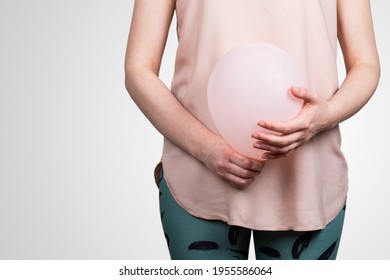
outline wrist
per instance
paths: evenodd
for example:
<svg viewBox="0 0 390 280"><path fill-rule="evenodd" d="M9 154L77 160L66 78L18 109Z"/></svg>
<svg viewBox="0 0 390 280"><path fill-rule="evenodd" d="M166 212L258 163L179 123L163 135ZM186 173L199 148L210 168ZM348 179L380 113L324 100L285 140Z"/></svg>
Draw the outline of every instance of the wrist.
<svg viewBox="0 0 390 280"><path fill-rule="evenodd" d="M221 140L221 136L219 136L210 132L210 134L202 138L199 142L196 149L193 150L192 156L198 160L203 163L207 163L208 159L212 153L216 148L218 144Z"/></svg>
<svg viewBox="0 0 390 280"><path fill-rule="evenodd" d="M337 108L335 103L330 100L325 103L325 116L324 129L322 130L328 130L333 128L337 126L340 122L339 115L339 111Z"/></svg>

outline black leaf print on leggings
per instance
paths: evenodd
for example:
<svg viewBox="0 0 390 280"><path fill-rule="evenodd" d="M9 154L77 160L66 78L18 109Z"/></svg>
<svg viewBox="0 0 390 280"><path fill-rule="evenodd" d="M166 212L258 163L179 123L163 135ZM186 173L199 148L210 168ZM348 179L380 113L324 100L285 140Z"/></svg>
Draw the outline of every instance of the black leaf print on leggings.
<svg viewBox="0 0 390 280"><path fill-rule="evenodd" d="M293 259L299 259L304 250L306 250L307 249L312 237L312 233L313 232L309 231L300 236L294 243L291 251Z"/></svg>
<svg viewBox="0 0 390 280"><path fill-rule="evenodd" d="M219 249L219 245L217 243L210 241L198 241L191 243L188 248L188 250L201 250L205 251Z"/></svg>
<svg viewBox="0 0 390 280"><path fill-rule="evenodd" d="M265 255L269 257L280 259L281 257L281 256L280 252L273 248L267 246L263 246L259 248L259 252L264 254Z"/></svg>
<svg viewBox="0 0 390 280"><path fill-rule="evenodd" d="M333 244L329 246L327 250L326 250L319 256L318 260L329 260L329 259L334 251L337 243L337 239Z"/></svg>
<svg viewBox="0 0 390 280"><path fill-rule="evenodd" d="M231 226L229 230L228 238L231 245L235 245L237 242L237 240L241 232L241 228L237 226Z"/></svg>

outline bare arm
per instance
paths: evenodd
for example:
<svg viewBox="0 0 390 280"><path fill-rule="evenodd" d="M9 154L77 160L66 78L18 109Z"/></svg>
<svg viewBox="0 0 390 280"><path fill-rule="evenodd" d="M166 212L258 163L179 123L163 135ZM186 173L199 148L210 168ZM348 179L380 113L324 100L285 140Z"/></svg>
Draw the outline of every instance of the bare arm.
<svg viewBox="0 0 390 280"><path fill-rule="evenodd" d="M338 92L329 103L333 111L330 115L334 117L331 121L336 124L347 119L359 111L369 100L374 93L378 84L380 75L380 65L375 40L369 0L338 0L338 36L344 57L345 64L347 72L347 76Z"/></svg>
<svg viewBox="0 0 390 280"><path fill-rule="evenodd" d="M292 93L297 97L303 99L306 105L297 117L286 123L267 122L261 121L259 125L283 134L279 136L256 132L251 135L257 140L254 144L255 147L270 151L265 156L269 158L277 158L288 154L295 149L303 145L318 133L331 128L354 115L367 103L375 91L380 78L380 67L375 40L369 0L338 0L338 37L343 54L347 73L346 77L337 93L329 100L321 99L314 93L302 88L292 89Z"/></svg>
<svg viewBox="0 0 390 280"><path fill-rule="evenodd" d="M161 61L174 11L175 0L136 0L129 35L125 61L126 87L130 95L139 108L150 121L164 136L201 162L222 179L227 181L236 187L242 188L250 184L263 168L263 163L244 157L233 150L221 137L214 134L209 130L197 119L185 109L158 77Z"/></svg>

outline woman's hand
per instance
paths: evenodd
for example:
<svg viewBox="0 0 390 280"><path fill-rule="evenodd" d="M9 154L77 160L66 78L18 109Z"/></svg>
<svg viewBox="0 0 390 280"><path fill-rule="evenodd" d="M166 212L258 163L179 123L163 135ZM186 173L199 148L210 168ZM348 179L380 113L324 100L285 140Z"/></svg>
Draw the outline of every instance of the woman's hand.
<svg viewBox="0 0 390 280"><path fill-rule="evenodd" d="M223 180L229 183L234 187L241 189L246 187L255 180L255 177L260 174L264 166L264 161L260 161L249 158L242 155L237 152L230 146L226 142L221 136L215 136L207 142L200 158L203 163L216 175Z"/></svg>
<svg viewBox="0 0 390 280"><path fill-rule="evenodd" d="M222 137L216 135L185 108L158 77L162 57L173 15L176 1L172 0L160 1L141 1L135 1L134 9L126 54L125 68L126 72L126 87L131 97L144 114L157 129L170 141L204 164L215 174L220 178L228 182L233 186L241 189L249 185L262 170L264 163L242 156L231 148Z"/></svg>
<svg viewBox="0 0 390 280"><path fill-rule="evenodd" d="M327 101L321 98L314 93L304 88L292 87L289 89L293 95L298 98L303 99L304 103L303 108L297 116L291 120L284 123L263 120L259 121L258 125L275 133L274 134L258 131L252 132L252 137L257 140L253 145L256 148L268 151L262 155L264 159L273 159L287 156L291 152L303 145L313 138L316 134L333 126L329 121L329 106Z"/></svg>

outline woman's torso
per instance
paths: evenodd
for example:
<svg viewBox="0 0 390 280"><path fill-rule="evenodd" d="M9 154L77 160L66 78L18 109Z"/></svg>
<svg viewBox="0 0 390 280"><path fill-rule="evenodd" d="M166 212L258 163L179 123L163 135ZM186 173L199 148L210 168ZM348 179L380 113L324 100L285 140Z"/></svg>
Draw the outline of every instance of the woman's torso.
<svg viewBox="0 0 390 280"><path fill-rule="evenodd" d="M206 89L209 75L215 62L227 52L241 45L256 42L272 43L288 52L298 65L305 79L309 89L326 99L330 98L338 89L336 61L337 31L337 13L336 0L195 0L176 0L177 33L179 42L176 57L175 70L171 88L172 92L181 103L213 132L218 133L212 121L208 110ZM260 230L306 230L322 228L335 217L344 204L348 186L347 165L340 149L341 136L337 127L318 135L305 145L284 159L268 161L263 171L251 185L243 190L238 190L217 178L203 165L165 138L162 160L164 167L164 173L172 194L180 205L193 215L208 219L218 219L229 223Z"/></svg>

